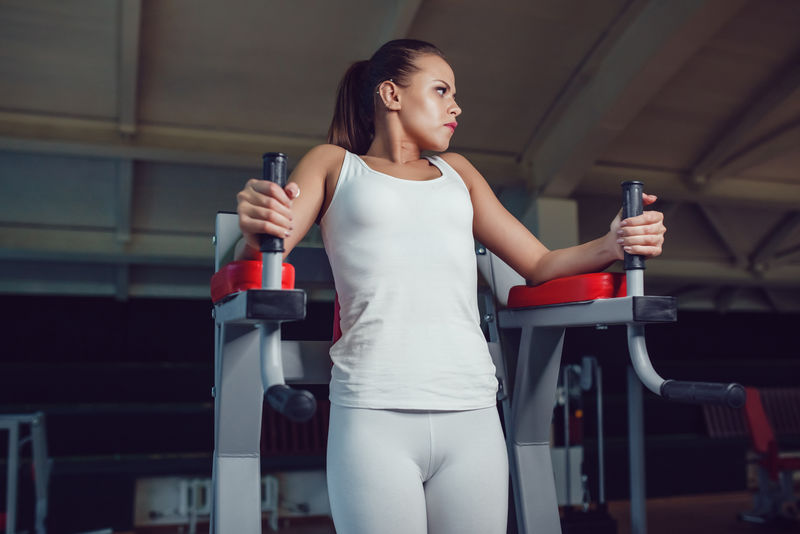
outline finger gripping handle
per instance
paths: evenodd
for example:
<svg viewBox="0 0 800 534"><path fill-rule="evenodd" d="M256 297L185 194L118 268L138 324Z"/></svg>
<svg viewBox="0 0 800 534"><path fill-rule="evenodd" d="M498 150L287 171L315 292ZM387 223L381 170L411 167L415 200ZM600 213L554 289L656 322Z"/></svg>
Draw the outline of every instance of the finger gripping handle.
<svg viewBox="0 0 800 534"><path fill-rule="evenodd" d="M719 383L695 382L668 380L661 385L661 394L665 399L674 401L701 404L725 404L732 408L741 408L745 403L746 396L744 388L740 384L734 383L727 384Z"/></svg>
<svg viewBox="0 0 800 534"><path fill-rule="evenodd" d="M639 181L627 181L622 183L622 220L643 214L643 203L642 199L643 189L643 183ZM624 266L625 270L638 269L645 269L645 264L644 257L640 255L631 255L626 252L624 255Z"/></svg>
<svg viewBox="0 0 800 534"><path fill-rule="evenodd" d="M263 155L262 179L270 181L275 183L282 188L285 187L287 178L287 164L288 158L284 153L270 152ZM284 252L283 239L268 235L259 235L260 250L262 253L271 252Z"/></svg>

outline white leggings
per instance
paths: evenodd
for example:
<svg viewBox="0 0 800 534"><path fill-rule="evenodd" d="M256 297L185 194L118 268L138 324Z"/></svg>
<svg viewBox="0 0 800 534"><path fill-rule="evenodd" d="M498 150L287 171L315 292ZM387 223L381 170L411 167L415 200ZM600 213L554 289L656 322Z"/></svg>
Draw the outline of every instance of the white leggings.
<svg viewBox="0 0 800 534"><path fill-rule="evenodd" d="M507 452L496 408L462 411L429 412L423 411L359 409L332 405L327 453L327 483L333 519L338 534L505 534L507 525L508 477Z"/></svg>

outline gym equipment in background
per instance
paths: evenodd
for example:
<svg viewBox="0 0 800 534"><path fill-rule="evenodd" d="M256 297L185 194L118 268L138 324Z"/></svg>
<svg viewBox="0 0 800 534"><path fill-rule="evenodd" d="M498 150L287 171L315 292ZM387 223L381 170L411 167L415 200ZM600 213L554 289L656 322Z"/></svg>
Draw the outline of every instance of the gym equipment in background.
<svg viewBox="0 0 800 534"><path fill-rule="evenodd" d="M6 491L6 509L4 515L4 525L0 525L0 529L7 534L16 534L17 521L18 489L20 458L20 448L29 442L32 447L32 469L36 502L34 512L34 528L36 534L45 534L46 529L45 525L48 507L48 489L50 476L51 462L48 457L45 422L45 414L40 412L29 414L8 414L0 415L0 429L8 431L8 447L6 465L7 472ZM21 436L21 430L27 426L29 430L27 437Z"/></svg>
<svg viewBox="0 0 800 534"><path fill-rule="evenodd" d="M784 522L797 524L800 520L800 502L794 494L793 472L800 471L800 458L781 456L774 430L765 410L758 388L748 387L746 391L747 400L743 410L750 436L753 450L756 454L758 488L754 498L754 508L739 515L741 520L760 524Z"/></svg>
<svg viewBox="0 0 800 534"><path fill-rule="evenodd" d="M594 356L583 356L580 364L562 365L561 374L561 385L557 391L556 405L561 408L562 437L564 451L570 451L562 456L563 474L561 481L563 499L559 497L559 503L563 508L562 529L568 533L617 534L617 521L609 514L605 496L604 442L603 421L602 370ZM587 471L584 441L584 422L586 417L584 397L593 387L595 391L595 404L597 435L597 493L595 501L591 494L589 481L591 474ZM553 464L556 471L560 464L554 458ZM580 461L573 461L576 456ZM556 476L557 485L560 479Z"/></svg>

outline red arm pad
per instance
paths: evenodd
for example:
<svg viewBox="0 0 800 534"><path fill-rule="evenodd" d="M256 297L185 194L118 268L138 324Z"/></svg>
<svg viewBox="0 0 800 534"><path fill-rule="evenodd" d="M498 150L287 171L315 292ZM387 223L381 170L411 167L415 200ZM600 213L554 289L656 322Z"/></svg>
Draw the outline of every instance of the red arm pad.
<svg viewBox="0 0 800 534"><path fill-rule="evenodd" d="M624 273L591 273L587 274L554 279L533 287L525 286L515 286L509 291L508 308L517 308L609 298L622 297L627 296L626 285L626 279Z"/></svg>
<svg viewBox="0 0 800 534"><path fill-rule="evenodd" d="M260 289L262 285L262 262L255 260L244 260L228 263L212 276L211 283L211 298L215 303L232 294L250 289ZM295 281L295 269L291 264L282 263L282 289L294 289Z"/></svg>

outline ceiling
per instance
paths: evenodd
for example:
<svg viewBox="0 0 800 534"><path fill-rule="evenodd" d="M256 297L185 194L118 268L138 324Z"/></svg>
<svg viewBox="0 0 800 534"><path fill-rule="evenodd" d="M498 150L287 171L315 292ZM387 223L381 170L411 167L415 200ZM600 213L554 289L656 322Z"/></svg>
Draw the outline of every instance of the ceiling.
<svg viewBox="0 0 800 534"><path fill-rule="evenodd" d="M404 36L429 40L442 48L455 71L462 114L451 148L469 157L505 202L525 214L545 199L566 199L576 206L581 241L603 233L618 206L620 180L641 179L657 195L669 229L663 257L648 263L648 288L677 296L682 307L721 310L800 311L800 31L800 0L511 0L496 3L476 0L231 0L224 2L205 0L0 0L0 293L207 298L213 253L211 238L215 211L235 209L235 194L248 176L257 176L263 151L284 151L293 162L325 138L339 78L351 62L368 57L383 41ZM547 235L548 219L531 225ZM307 245L319 245L318 232L310 233Z"/></svg>

